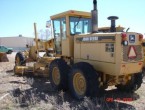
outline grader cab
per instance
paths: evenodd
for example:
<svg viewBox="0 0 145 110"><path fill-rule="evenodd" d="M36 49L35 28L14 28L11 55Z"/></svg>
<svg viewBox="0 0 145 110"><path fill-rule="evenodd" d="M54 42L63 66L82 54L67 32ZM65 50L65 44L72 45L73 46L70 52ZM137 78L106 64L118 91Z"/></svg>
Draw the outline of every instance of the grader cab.
<svg viewBox="0 0 145 110"><path fill-rule="evenodd" d="M89 96L92 97L96 96L109 86L115 85L119 90L124 91L132 92L136 90L141 86L142 82L143 53L142 44L143 35L137 32L124 32L122 27L115 27L115 20L119 18L115 16L108 17L109 20L111 20L111 27L98 28L97 0L93 0L94 8L91 13L72 10L51 16L51 18L53 25L53 30L54 36L53 44L54 42L53 48L55 52L55 56L51 57L47 56L42 57L37 59L33 67L29 67L24 65L15 65L15 74L22 73L27 73L29 69L34 75L38 75L38 73L48 75L52 86L56 90L70 90L72 95L77 99L81 99L85 96Z"/></svg>

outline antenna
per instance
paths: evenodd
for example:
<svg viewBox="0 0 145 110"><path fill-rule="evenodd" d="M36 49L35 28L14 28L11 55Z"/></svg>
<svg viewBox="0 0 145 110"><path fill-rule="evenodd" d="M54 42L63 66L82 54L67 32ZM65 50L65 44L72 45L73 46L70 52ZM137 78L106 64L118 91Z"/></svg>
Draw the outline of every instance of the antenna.
<svg viewBox="0 0 145 110"><path fill-rule="evenodd" d="M127 28L126 32L128 32L130 28Z"/></svg>

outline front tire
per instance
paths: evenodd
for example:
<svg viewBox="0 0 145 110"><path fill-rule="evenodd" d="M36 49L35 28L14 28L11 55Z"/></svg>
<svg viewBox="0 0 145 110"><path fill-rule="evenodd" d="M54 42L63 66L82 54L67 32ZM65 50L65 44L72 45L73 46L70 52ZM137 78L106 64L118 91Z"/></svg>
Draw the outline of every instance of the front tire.
<svg viewBox="0 0 145 110"><path fill-rule="evenodd" d="M57 91L64 89L62 90L67 90L68 88L68 79L69 67L65 61L61 59L56 59L52 61L49 68L50 80L52 86L54 90L59 90Z"/></svg>
<svg viewBox="0 0 145 110"><path fill-rule="evenodd" d="M101 89L100 87L100 83L98 79L99 79L99 75L92 66L92 65L89 64L84 62L80 62L80 63L75 64L72 69L70 74L69 75L69 85L70 91L73 97L79 100L83 99L85 96L94 97L98 96Z"/></svg>
<svg viewBox="0 0 145 110"><path fill-rule="evenodd" d="M25 66L26 64L25 58L22 52L18 52L15 57L15 65L18 66L23 66L21 65Z"/></svg>
<svg viewBox="0 0 145 110"><path fill-rule="evenodd" d="M116 86L119 91L126 92L134 92L140 88L142 83L143 75L143 73L137 73L133 75L132 76L130 81L127 81L129 82L125 85L120 84Z"/></svg>

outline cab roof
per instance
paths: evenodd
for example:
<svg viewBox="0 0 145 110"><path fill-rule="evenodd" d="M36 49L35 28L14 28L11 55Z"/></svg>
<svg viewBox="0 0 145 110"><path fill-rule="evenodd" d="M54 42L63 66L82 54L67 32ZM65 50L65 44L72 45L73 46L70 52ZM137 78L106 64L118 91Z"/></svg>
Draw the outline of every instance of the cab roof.
<svg viewBox="0 0 145 110"><path fill-rule="evenodd" d="M53 21L53 19L61 18L67 16L78 16L78 17L82 16L87 18L91 18L91 13L90 12L78 11L74 10L70 10L68 11L67 11L54 15L50 17Z"/></svg>

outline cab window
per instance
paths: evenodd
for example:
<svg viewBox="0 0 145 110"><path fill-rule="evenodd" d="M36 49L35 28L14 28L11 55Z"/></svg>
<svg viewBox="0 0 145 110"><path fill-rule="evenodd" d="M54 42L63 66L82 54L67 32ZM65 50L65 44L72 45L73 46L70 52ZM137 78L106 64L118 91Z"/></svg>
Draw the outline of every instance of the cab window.
<svg viewBox="0 0 145 110"><path fill-rule="evenodd" d="M82 34L89 33L91 30L91 19L89 18L75 17L70 17L70 34Z"/></svg>
<svg viewBox="0 0 145 110"><path fill-rule="evenodd" d="M56 52L57 54L61 54L62 53L62 49L61 44L62 40L65 40L66 38L66 19L64 18L61 18L53 20L54 35L54 37Z"/></svg>

